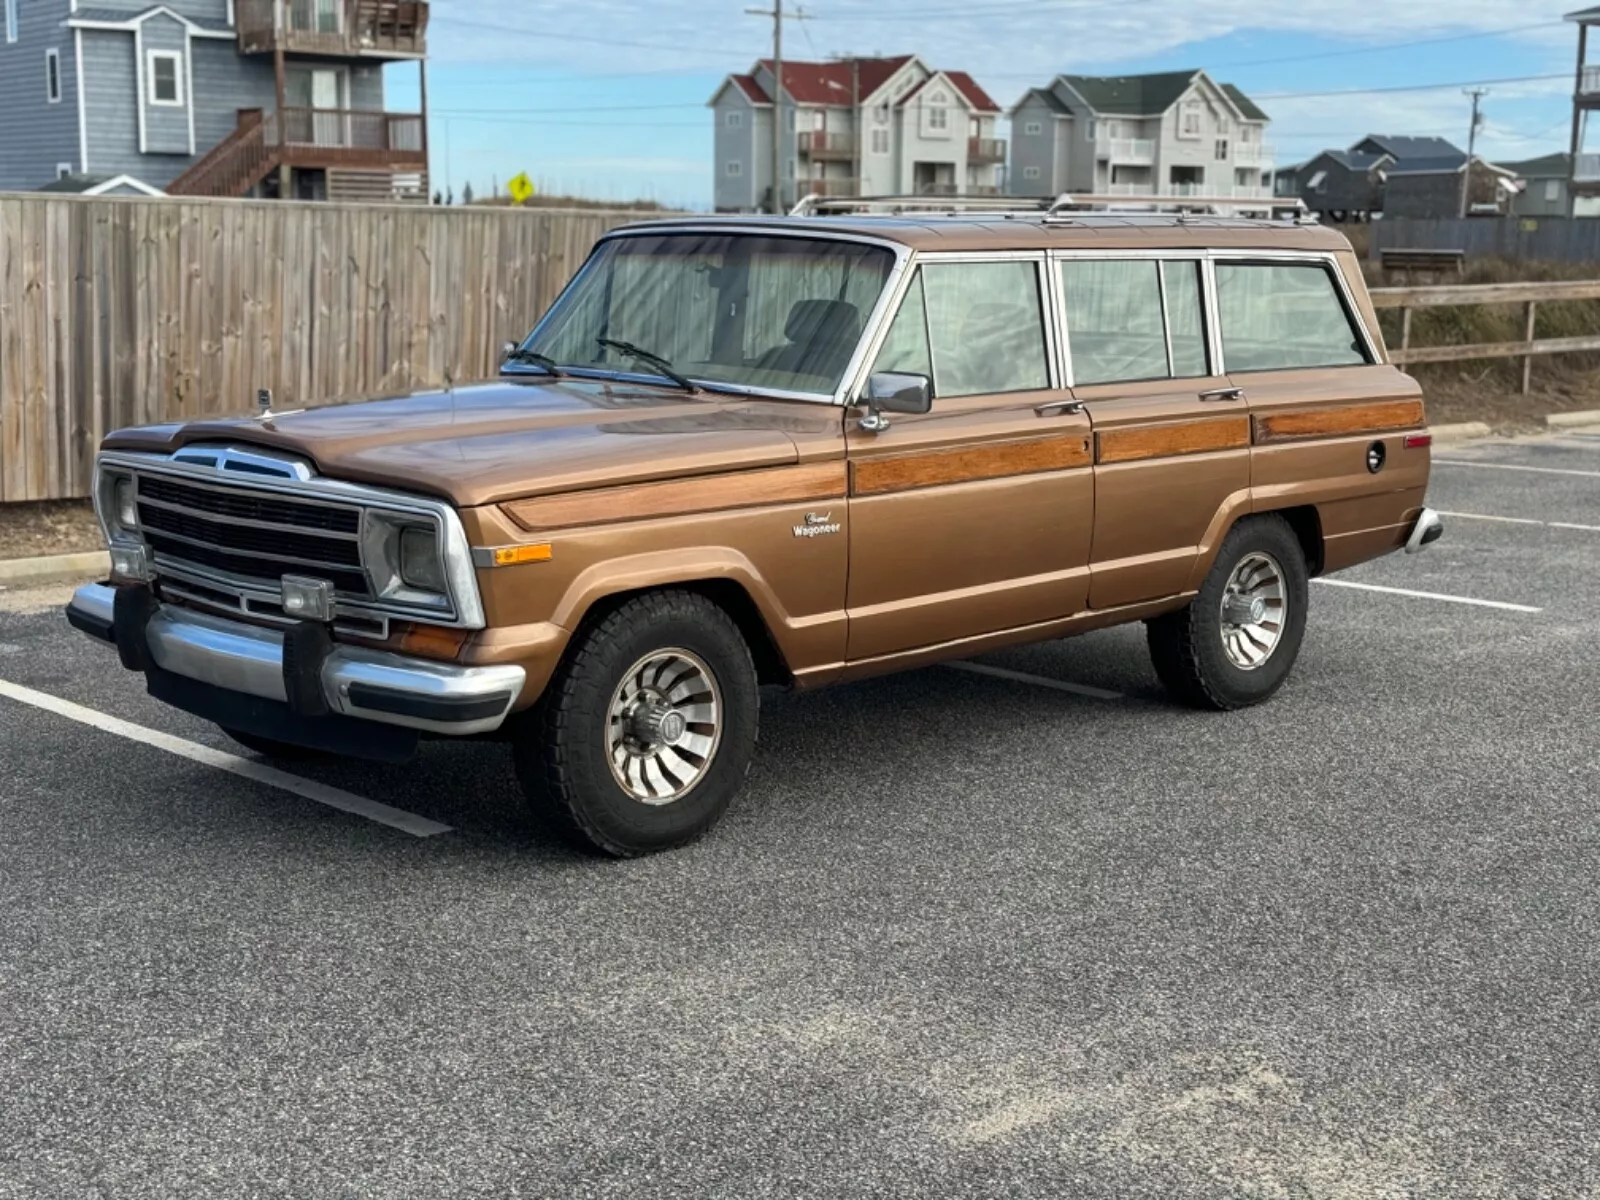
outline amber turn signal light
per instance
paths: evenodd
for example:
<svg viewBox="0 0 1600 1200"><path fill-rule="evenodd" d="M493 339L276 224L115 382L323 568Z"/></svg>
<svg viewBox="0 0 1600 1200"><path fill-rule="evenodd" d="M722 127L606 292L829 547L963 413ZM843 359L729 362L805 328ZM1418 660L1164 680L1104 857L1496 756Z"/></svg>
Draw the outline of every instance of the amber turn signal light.
<svg viewBox="0 0 1600 1200"><path fill-rule="evenodd" d="M493 553L493 562L495 566L506 566L547 561L552 558L552 548L549 543L497 548Z"/></svg>

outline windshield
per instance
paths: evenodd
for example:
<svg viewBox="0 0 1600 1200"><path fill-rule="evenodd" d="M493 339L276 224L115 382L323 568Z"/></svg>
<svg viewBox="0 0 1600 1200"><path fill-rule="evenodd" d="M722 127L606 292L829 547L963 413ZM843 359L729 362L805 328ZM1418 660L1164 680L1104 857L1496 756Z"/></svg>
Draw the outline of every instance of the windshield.
<svg viewBox="0 0 1600 1200"><path fill-rule="evenodd" d="M662 364L697 382L832 396L840 382L893 267L894 255L885 248L847 241L734 234L671 233L614 238L601 246L524 346L567 368L663 375Z"/></svg>

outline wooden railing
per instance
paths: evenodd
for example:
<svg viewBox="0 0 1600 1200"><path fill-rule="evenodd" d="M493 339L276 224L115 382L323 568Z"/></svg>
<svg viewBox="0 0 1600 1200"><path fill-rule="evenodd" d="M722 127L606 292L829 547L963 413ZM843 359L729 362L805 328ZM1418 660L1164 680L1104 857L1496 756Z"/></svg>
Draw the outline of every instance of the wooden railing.
<svg viewBox="0 0 1600 1200"><path fill-rule="evenodd" d="M286 51L338 55L425 55L429 9L428 0L234 0L240 52L248 53L270 52L280 47Z"/></svg>
<svg viewBox="0 0 1600 1200"><path fill-rule="evenodd" d="M968 163L989 163L1004 162L1006 155L1006 143L1005 139L970 137L968 141Z"/></svg>
<svg viewBox="0 0 1600 1200"><path fill-rule="evenodd" d="M266 121L268 145L283 146L292 165L320 166L357 163L384 166L425 166L422 117L417 114L399 114L376 111L292 107L283 109L280 120L270 114Z"/></svg>
<svg viewBox="0 0 1600 1200"><path fill-rule="evenodd" d="M852 135L845 133L831 133L820 131L802 131L798 136L798 153L817 159L848 159L853 155L855 143Z"/></svg>
<svg viewBox="0 0 1600 1200"><path fill-rule="evenodd" d="M1600 280L1583 280L1479 285L1453 285L1373 289L1370 296L1378 309L1400 309L1400 344L1389 353L1392 361L1399 365L1520 357L1522 361L1521 392L1526 395L1530 391L1532 363L1535 356L1566 353L1600 351L1600 335L1548 338L1536 338L1537 305L1541 302L1600 300ZM1523 341L1415 347L1411 345L1412 311L1424 307L1495 305L1524 304L1524 336Z"/></svg>
<svg viewBox="0 0 1600 1200"><path fill-rule="evenodd" d="M277 157L266 141L264 114L260 109L239 110L237 129L166 187L168 194L182 196L236 197L242 195L263 178L277 165Z"/></svg>

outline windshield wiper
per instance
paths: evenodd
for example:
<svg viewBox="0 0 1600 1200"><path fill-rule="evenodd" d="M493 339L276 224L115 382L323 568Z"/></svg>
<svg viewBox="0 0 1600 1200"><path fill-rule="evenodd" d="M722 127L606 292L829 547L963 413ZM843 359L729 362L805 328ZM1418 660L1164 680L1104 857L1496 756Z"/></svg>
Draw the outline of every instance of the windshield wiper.
<svg viewBox="0 0 1600 1200"><path fill-rule="evenodd" d="M556 362L546 355L520 347L518 347L506 352L504 362L519 362L532 364L541 368L550 375L558 378L563 377L564 373Z"/></svg>
<svg viewBox="0 0 1600 1200"><path fill-rule="evenodd" d="M629 357L646 363L654 367L664 376L691 394L697 393L699 389L690 379L675 370L670 360L626 341L617 340L602 336L595 339L603 347L615 350Z"/></svg>

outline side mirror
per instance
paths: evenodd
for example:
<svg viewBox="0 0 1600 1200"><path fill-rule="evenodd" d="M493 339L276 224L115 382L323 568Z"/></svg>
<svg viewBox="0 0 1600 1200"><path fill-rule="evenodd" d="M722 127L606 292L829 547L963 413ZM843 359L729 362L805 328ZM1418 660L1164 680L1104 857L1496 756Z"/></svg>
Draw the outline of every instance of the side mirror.
<svg viewBox="0 0 1600 1200"><path fill-rule="evenodd" d="M864 397L860 403L869 410L860 422L860 428L870 432L879 432L888 428L888 423L882 414L888 412L914 414L925 414L931 410L932 398L932 386L929 377L919 374L896 372L877 372L868 377Z"/></svg>

